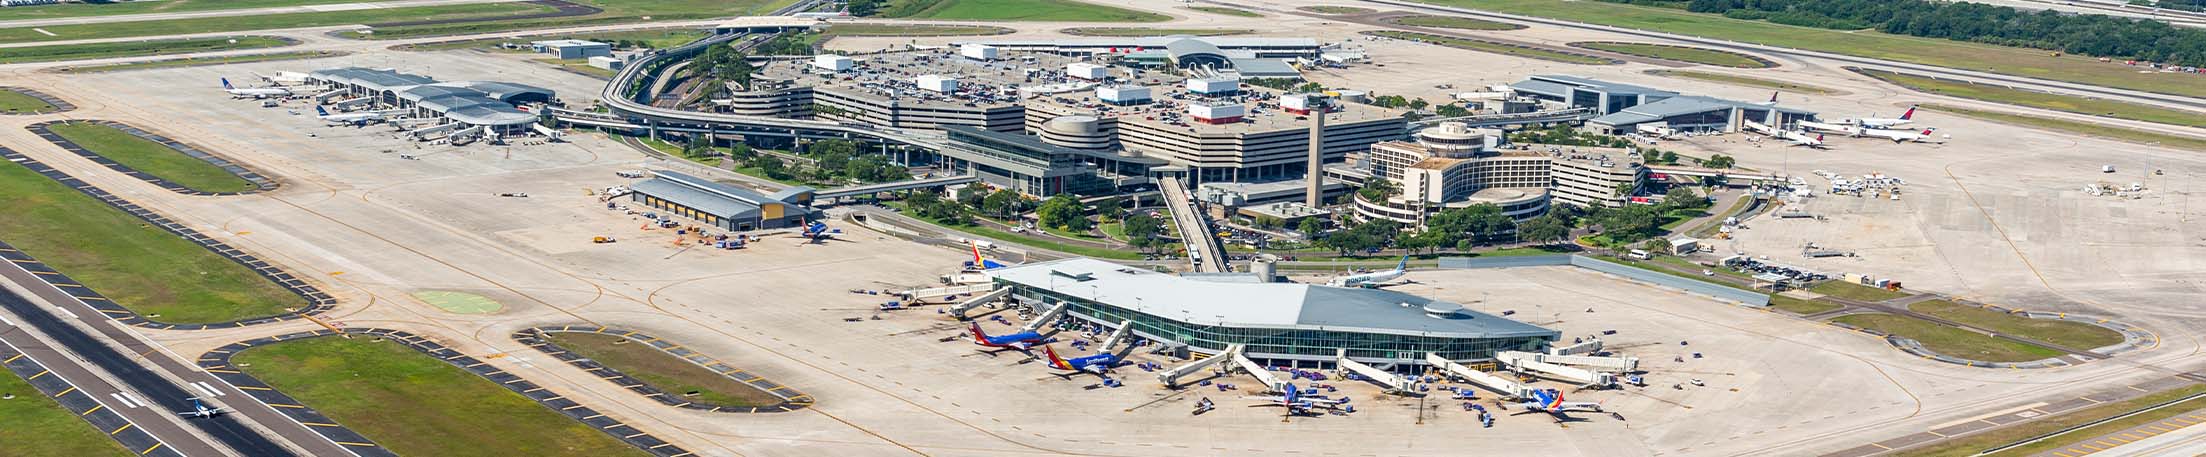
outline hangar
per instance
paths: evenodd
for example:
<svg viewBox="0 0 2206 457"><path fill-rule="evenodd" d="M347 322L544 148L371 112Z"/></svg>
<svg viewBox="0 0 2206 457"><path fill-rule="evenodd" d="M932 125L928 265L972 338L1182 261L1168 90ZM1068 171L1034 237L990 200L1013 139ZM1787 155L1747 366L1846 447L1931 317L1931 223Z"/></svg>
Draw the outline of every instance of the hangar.
<svg viewBox="0 0 2206 457"><path fill-rule="evenodd" d="M810 207L815 190L811 188L798 186L770 195L686 174L669 171L653 171L653 178L630 185L630 200L648 207L701 222L707 225L731 231L742 231L796 227L817 216L817 211Z"/></svg>

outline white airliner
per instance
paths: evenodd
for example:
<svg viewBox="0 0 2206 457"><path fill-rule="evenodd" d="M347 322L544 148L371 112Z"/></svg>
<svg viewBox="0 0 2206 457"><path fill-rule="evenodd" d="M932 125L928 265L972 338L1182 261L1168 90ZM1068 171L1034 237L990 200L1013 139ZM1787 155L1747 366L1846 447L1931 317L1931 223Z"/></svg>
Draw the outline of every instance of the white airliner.
<svg viewBox="0 0 2206 457"><path fill-rule="evenodd" d="M1823 135L1819 134L1811 136L1803 132L1789 131L1780 131L1777 138L1790 142L1792 146L1803 146L1811 148L1820 149L1824 147Z"/></svg>
<svg viewBox="0 0 2206 457"><path fill-rule="evenodd" d="M209 418L221 415L231 411L218 407L211 407L206 406L200 401L198 397L190 397L194 409L193 411L177 412L178 415L188 418Z"/></svg>
<svg viewBox="0 0 2206 457"><path fill-rule="evenodd" d="M328 122L332 125L356 125L371 122L386 120L385 112L377 111L371 111L351 113L330 113L322 106L316 105L317 118Z"/></svg>
<svg viewBox="0 0 2206 457"><path fill-rule="evenodd" d="M1796 124L1805 129L1819 132L1834 133L1850 136L1860 136L1861 128L1848 125L1833 124L1810 121L1801 121Z"/></svg>
<svg viewBox="0 0 2206 457"><path fill-rule="evenodd" d="M273 97L283 97L293 95L289 89L280 87L246 88L238 88L225 78L221 78L221 85L223 89L235 98L250 98L259 99Z"/></svg>
<svg viewBox="0 0 2206 457"><path fill-rule="evenodd" d="M1898 118L1876 118L1872 117L1857 119L1843 119L1838 123L1848 125L1854 125L1871 128L1887 128L1905 125L1912 123L1912 116L1917 108L1912 106Z"/></svg>
<svg viewBox="0 0 2206 457"><path fill-rule="evenodd" d="M1328 283L1329 286L1340 287L1377 287L1382 283L1401 277L1406 273L1406 264L1408 256L1403 256L1395 269L1343 277L1334 279Z"/></svg>
<svg viewBox="0 0 2206 457"><path fill-rule="evenodd" d="M1920 131L1875 129L1863 129L1860 135L1864 136L1888 139L1897 143L1904 142L1914 142L1937 143L1941 142L1933 138L1934 129L1927 128Z"/></svg>

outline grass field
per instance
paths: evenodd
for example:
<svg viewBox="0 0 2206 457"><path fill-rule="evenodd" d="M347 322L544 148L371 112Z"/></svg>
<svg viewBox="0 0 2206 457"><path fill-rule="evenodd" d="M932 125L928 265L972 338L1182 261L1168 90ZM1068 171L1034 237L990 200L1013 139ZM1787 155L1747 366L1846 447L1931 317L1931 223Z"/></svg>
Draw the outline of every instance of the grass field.
<svg viewBox="0 0 2206 457"><path fill-rule="evenodd" d="M837 24L828 28L825 33L832 36L969 36L1007 34L1014 30L996 27L957 25L914 24Z"/></svg>
<svg viewBox="0 0 2206 457"><path fill-rule="evenodd" d="M0 111L12 113L33 113L50 111L58 108L37 98L10 90L0 89Z"/></svg>
<svg viewBox="0 0 2206 457"><path fill-rule="evenodd" d="M1389 21L1396 24L1410 26L1471 30L1514 30L1526 28L1522 25L1451 16L1413 15L1393 18Z"/></svg>
<svg viewBox="0 0 2206 457"><path fill-rule="evenodd" d="M1838 317L1832 321L1876 330L1917 341L1927 350L1952 357L1989 362L2025 362L2055 357L2065 354L2057 350L1995 337L1910 317L1881 314L1854 314Z"/></svg>
<svg viewBox="0 0 2206 457"><path fill-rule="evenodd" d="M251 270L166 231L35 173L20 164L0 165L0 208L7 208L8 217L0 217L0 237L118 303L157 321L173 323L213 323L274 315L306 305L304 299L255 274Z"/></svg>
<svg viewBox="0 0 2206 457"><path fill-rule="evenodd" d="M1242 29L1189 28L1149 28L1127 27L1082 27L1065 29L1060 31L1069 35L1084 36L1109 37L1139 37L1172 35L1217 36L1238 35L1254 33L1254 30Z"/></svg>
<svg viewBox="0 0 2206 457"><path fill-rule="evenodd" d="M766 406L781 403L783 399L642 343L638 343L617 335L573 332L548 332L543 334L545 339L562 348L588 358L675 396L696 402L719 406Z"/></svg>
<svg viewBox="0 0 2206 457"><path fill-rule="evenodd" d="M1910 310L1954 321L1987 330L2081 350L2087 350L2121 343L2125 339L2120 333L2106 328L2084 323L2044 319L2033 319L1981 307L1960 304L1945 300L1929 300L1908 305Z"/></svg>
<svg viewBox="0 0 2206 457"><path fill-rule="evenodd" d="M248 36L241 37L197 38L126 42L98 43L0 48L0 64L149 56L275 47L289 45L286 41L270 37Z"/></svg>
<svg viewBox="0 0 2206 457"><path fill-rule="evenodd" d="M1526 48L1481 41L1463 39L1423 33L1396 31L1377 31L1366 33L1391 38L1431 43L1455 48L1567 63L1590 65L1612 65L1617 63L1607 59L1559 52L1536 48Z"/></svg>
<svg viewBox="0 0 2206 457"><path fill-rule="evenodd" d="M2138 104L2005 88L1996 86L1980 85L1878 71L1857 70L1863 74L1916 91L1991 102L2106 117L2194 127L2206 127L2206 116L2188 111L2161 108Z"/></svg>
<svg viewBox="0 0 2206 457"><path fill-rule="evenodd" d="M1910 296L1907 293L1892 291L1840 281L1827 281L1811 287L1809 290L1820 294L1855 300L1874 302L1895 299Z"/></svg>
<svg viewBox="0 0 2206 457"><path fill-rule="evenodd" d="M1783 295L1773 295L1769 298L1771 307L1781 310L1803 315L1815 314L1840 309L1842 305L1819 301L1801 299Z"/></svg>
<svg viewBox="0 0 2206 457"><path fill-rule="evenodd" d="M0 8L0 20L21 20L144 14L177 13L202 11L278 7L359 2L364 0L140 0L127 2L80 3Z"/></svg>
<svg viewBox="0 0 2206 457"><path fill-rule="evenodd" d="M1900 457L1971 457L1985 449L2020 441L2204 392L2206 385L2193 384L2182 388L2148 394L2132 399L2095 405L2088 408L1982 432L1948 439L1928 447L1901 451L1893 455ZM2083 429L2035 444L2019 447L1991 455L1995 457L2013 457L2028 456L2078 443L2087 438L2096 438L2105 433L2165 419L2206 406L2206 399L2195 399L2165 408Z"/></svg>
<svg viewBox="0 0 2206 457"><path fill-rule="evenodd" d="M2179 149L2196 150L2206 150L2206 139L2168 134L2062 119L1978 110L1938 104L1924 104L1923 107L1931 110L2007 124L2145 144L2157 144Z"/></svg>
<svg viewBox="0 0 2206 457"><path fill-rule="evenodd" d="M1367 8L1344 6L1306 6L1297 8L1298 10L1322 14L1339 15L1362 14L1375 12L1375 10Z"/></svg>
<svg viewBox="0 0 2206 457"><path fill-rule="evenodd" d="M1766 68L1774 66L1772 63L1742 54L1694 47L1635 43L1607 42L1581 42L1572 44L1575 46L1643 57L1707 65L1737 68Z"/></svg>
<svg viewBox="0 0 2206 457"><path fill-rule="evenodd" d="M1836 90L1814 86L1774 80L1726 74L1685 70L1649 70L1645 73L1653 75L1685 78L1750 87L1755 87L1817 95L1826 95L1841 94L1845 92Z"/></svg>
<svg viewBox="0 0 2206 457"><path fill-rule="evenodd" d="M343 52L327 51L298 51L273 53L204 58L183 58L127 63L66 67L64 71L79 73L91 73L170 68L288 60L312 59L347 55Z"/></svg>
<svg viewBox="0 0 2206 457"><path fill-rule="evenodd" d="M210 193L237 192L254 189L254 184L210 163L187 155L168 146L133 135L111 126L85 122L72 122L49 125L49 130L85 149L145 173L177 183L191 189Z"/></svg>
<svg viewBox="0 0 2206 457"><path fill-rule="evenodd" d="M54 34L49 35L24 27L0 29L0 42L15 43L100 38L132 37L347 25L383 22L512 16L553 11L551 7L525 3L488 3L326 12L236 16L224 16L152 21L140 21L46 26L38 28Z"/></svg>
<svg viewBox="0 0 2206 457"><path fill-rule="evenodd" d="M598 430L557 413L488 380L392 341L362 337L350 339L322 337L259 345L235 354L231 361L246 372L400 455L505 457L512 456L641 456L646 454Z"/></svg>
<svg viewBox="0 0 2206 457"><path fill-rule="evenodd" d="M0 455L17 456L127 456L136 454L126 450L117 442L109 438L13 373L0 370L0 394L12 394L15 398L0 401L0 434Z"/></svg>
<svg viewBox="0 0 2206 457"><path fill-rule="evenodd" d="M447 312L458 314L486 314L495 312L503 308L502 304L488 297L464 292L430 290L413 292L409 295Z"/></svg>
<svg viewBox="0 0 2206 457"><path fill-rule="evenodd" d="M505 50L500 45L510 43L521 47L517 52L528 52L527 43L534 41L564 39L572 39L603 42L631 41L644 43L651 48L666 48L682 45L706 36L708 31L694 29L666 29L567 34L552 34L502 38L440 42L399 46L402 51L439 51L468 49Z"/></svg>
<svg viewBox="0 0 2206 457"><path fill-rule="evenodd" d="M1692 13L1680 10L1604 2L1553 0L1419 0L1427 3L1640 29L1923 64L2198 97L2206 96L2206 78L2185 74L2139 74L2136 67L2098 62L2092 58L2069 55L2054 58L2049 51L1887 34L1870 31L1845 31L1784 25L1767 22L1733 19L1717 15Z"/></svg>
<svg viewBox="0 0 2206 457"><path fill-rule="evenodd" d="M1193 10L1209 13L1223 15L1243 17L1263 17L1264 15L1260 13L1243 9L1214 6L1192 6L1187 8Z"/></svg>
<svg viewBox="0 0 2206 457"><path fill-rule="evenodd" d="M604 11L597 14L582 16L442 24L408 25L376 28L373 34L352 34L347 36L368 39L390 39L502 32L507 31L639 22L644 20L665 21L751 15L766 12L791 4L796 0L572 0L576 2L600 8Z"/></svg>
<svg viewBox="0 0 2206 457"><path fill-rule="evenodd" d="M1170 20L1170 16L1076 0L897 0L894 5L883 9L882 17L923 19L1001 21L1127 22L1160 22Z"/></svg>

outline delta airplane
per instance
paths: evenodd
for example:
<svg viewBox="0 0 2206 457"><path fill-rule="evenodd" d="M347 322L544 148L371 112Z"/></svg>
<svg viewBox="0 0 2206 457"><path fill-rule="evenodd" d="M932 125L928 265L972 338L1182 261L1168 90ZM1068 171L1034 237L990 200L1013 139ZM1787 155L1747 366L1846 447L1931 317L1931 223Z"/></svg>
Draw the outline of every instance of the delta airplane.
<svg viewBox="0 0 2206 457"><path fill-rule="evenodd" d="M221 79L221 87L235 98L250 98L259 99L271 97L281 97L293 95L290 89L280 87L248 88L236 88L226 77Z"/></svg>
<svg viewBox="0 0 2206 457"><path fill-rule="evenodd" d="M1524 410L1511 415L1518 415L1539 412L1543 412L1551 415L1559 422L1570 420L1566 412L1574 410L1579 411L1601 412L1602 408L1599 403L1587 402L1569 402L1563 401L1563 393L1556 389L1542 389L1533 391L1533 398L1519 404Z"/></svg>
<svg viewBox="0 0 2206 457"><path fill-rule="evenodd" d="M973 257L974 258L965 265L966 270L989 270L1002 268L1019 265L1018 264L1001 261L984 257L977 242L972 241L968 241Z"/></svg>
<svg viewBox="0 0 2206 457"><path fill-rule="evenodd" d="M1063 359L1055 353L1053 347L1045 345L1045 352L1050 367L1062 370L1091 373L1101 376L1106 375L1109 370L1123 362L1123 356L1119 354L1105 353L1069 359Z"/></svg>
<svg viewBox="0 0 2206 457"><path fill-rule="evenodd" d="M1395 269L1337 278L1330 281L1327 285L1335 287L1353 287L1374 288L1379 287L1384 283L1402 277L1406 272L1406 263L1409 256L1403 256Z"/></svg>
<svg viewBox="0 0 2206 457"><path fill-rule="evenodd" d="M1842 119L1838 124L1853 125L1870 128L1884 128L1895 127L1905 125L1912 123L1912 115L1916 112L1916 107L1912 106L1897 118L1876 118L1872 117L1857 119Z"/></svg>
<svg viewBox="0 0 2206 457"><path fill-rule="evenodd" d="M1818 134L1811 137L1805 133L1792 131L1781 131L1777 136L1777 138L1790 142L1792 146L1802 146L1817 149L1821 149L1825 147L1823 135Z"/></svg>
<svg viewBox="0 0 2206 457"><path fill-rule="evenodd" d="M190 397L194 409L193 411L177 412L178 415L188 418L209 418L221 415L231 411L218 407L211 408L204 405L198 397Z"/></svg>
<svg viewBox="0 0 2206 457"><path fill-rule="evenodd" d="M1814 131L1830 133L1835 133L1850 136L1859 136L1862 129L1855 126L1807 121L1799 121L1797 124L1802 128Z"/></svg>
<svg viewBox="0 0 2206 457"><path fill-rule="evenodd" d="M317 105L315 109L317 113L317 118L328 122L332 125L361 125L366 123L385 120L385 113L375 111L352 113L330 113L322 106Z"/></svg>
<svg viewBox="0 0 2206 457"><path fill-rule="evenodd" d="M1287 415L1296 415L1307 414L1317 408L1330 409L1338 408L1348 403L1348 399L1325 399L1306 397L1305 394L1317 392L1315 388L1305 391L1300 391L1292 383L1282 385L1281 389L1282 395L1250 397L1267 403L1250 405L1252 407L1270 407L1275 406L1287 408Z"/></svg>
<svg viewBox="0 0 2206 457"><path fill-rule="evenodd" d="M997 336L989 336L981 328L979 322L972 322L969 327L976 344L988 348L1008 348L1023 351L1027 350L1033 345L1042 342L1043 336L1035 332L1022 332Z"/></svg>
<svg viewBox="0 0 2206 457"><path fill-rule="evenodd" d="M1897 143L1910 142L1941 143L1933 138L1934 129L1927 128L1920 131L1904 130L1891 130L1870 128L1862 131L1861 136L1889 139Z"/></svg>

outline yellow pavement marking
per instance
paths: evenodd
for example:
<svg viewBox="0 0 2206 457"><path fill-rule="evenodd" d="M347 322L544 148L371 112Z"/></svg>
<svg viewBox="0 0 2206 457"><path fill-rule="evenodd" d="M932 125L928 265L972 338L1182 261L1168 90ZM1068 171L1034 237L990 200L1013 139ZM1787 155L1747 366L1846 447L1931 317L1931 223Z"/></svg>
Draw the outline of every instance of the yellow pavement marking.
<svg viewBox="0 0 2206 457"><path fill-rule="evenodd" d="M166 443L161 443L157 442L156 444L146 449L139 454L141 455L145 455L150 453L162 447Z"/></svg>
<svg viewBox="0 0 2206 457"><path fill-rule="evenodd" d="M25 379L27 380L34 380L45 375L50 373L50 369L45 371L42 371Z"/></svg>
<svg viewBox="0 0 2206 457"><path fill-rule="evenodd" d="M269 403L269 406L285 408L304 409L305 407L301 405L289 404L283 404Z"/></svg>
<svg viewBox="0 0 2206 457"><path fill-rule="evenodd" d="M26 356L26 355L18 353L14 356L7 359L3 361L0 361L0 363L11 363Z"/></svg>
<svg viewBox="0 0 2206 457"><path fill-rule="evenodd" d="M112 436L133 427L135 425L130 423L126 423L125 425L117 428L108 433Z"/></svg>
<svg viewBox="0 0 2206 457"><path fill-rule="evenodd" d="M80 412L80 416L85 416L97 411L104 409L104 405L94 405L96 406L81 413Z"/></svg>
<svg viewBox="0 0 2206 457"><path fill-rule="evenodd" d="M375 447L375 445L369 443L349 442L335 442L338 444L350 446L363 447Z"/></svg>
<svg viewBox="0 0 2206 457"><path fill-rule="evenodd" d="M71 385L70 387L60 392L53 395L52 397L56 398L60 397L77 390L77 387Z"/></svg>
<svg viewBox="0 0 2206 457"><path fill-rule="evenodd" d="M329 423L307 422L301 422L302 425L314 426L325 427L339 427L338 424Z"/></svg>

